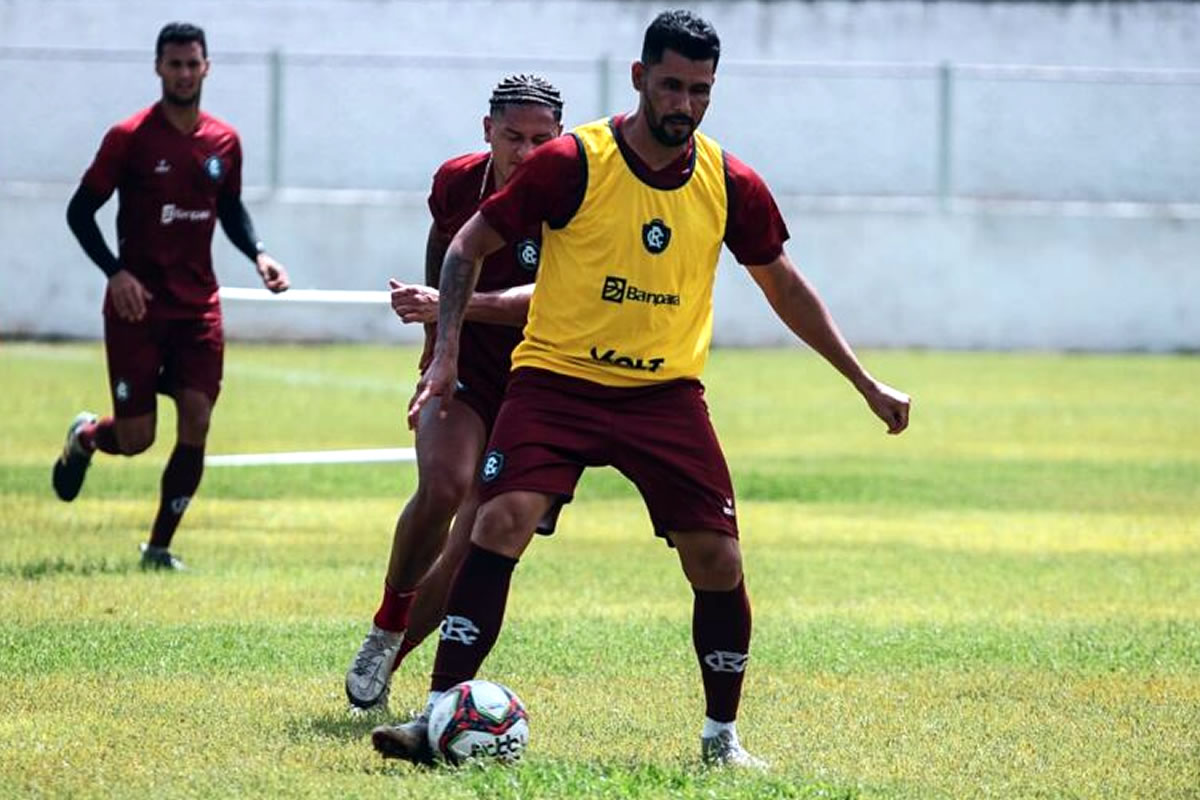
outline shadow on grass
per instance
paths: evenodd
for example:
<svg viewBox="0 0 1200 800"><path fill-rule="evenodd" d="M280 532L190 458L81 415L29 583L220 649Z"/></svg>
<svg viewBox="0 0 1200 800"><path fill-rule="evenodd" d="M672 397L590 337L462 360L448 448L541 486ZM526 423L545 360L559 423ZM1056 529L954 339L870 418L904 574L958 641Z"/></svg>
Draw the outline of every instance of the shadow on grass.
<svg viewBox="0 0 1200 800"><path fill-rule="evenodd" d="M37 580L69 575L87 576L98 575L125 575L134 572L137 565L129 561L111 560L107 558L86 558L78 560L70 560L59 557L26 562L14 562L0 563L0 577L17 577L27 580Z"/></svg>
<svg viewBox="0 0 1200 800"><path fill-rule="evenodd" d="M349 742L360 741L366 749L371 747L369 737L371 730L379 725L397 722L386 714L376 713L353 715L347 710L328 712L314 718L299 718L291 720L287 725L288 736L294 741L301 742L316 739L328 739Z"/></svg>

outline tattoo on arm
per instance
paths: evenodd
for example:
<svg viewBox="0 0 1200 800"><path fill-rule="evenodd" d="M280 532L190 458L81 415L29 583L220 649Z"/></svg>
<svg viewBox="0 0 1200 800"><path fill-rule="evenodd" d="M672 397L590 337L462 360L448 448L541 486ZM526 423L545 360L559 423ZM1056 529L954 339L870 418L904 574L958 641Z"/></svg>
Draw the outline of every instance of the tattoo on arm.
<svg viewBox="0 0 1200 800"><path fill-rule="evenodd" d="M446 339L448 330L454 330L456 339L470 298L477 280L479 264L476 260L468 257L453 245L447 251L441 270L439 286L439 307L438 330L439 339Z"/></svg>

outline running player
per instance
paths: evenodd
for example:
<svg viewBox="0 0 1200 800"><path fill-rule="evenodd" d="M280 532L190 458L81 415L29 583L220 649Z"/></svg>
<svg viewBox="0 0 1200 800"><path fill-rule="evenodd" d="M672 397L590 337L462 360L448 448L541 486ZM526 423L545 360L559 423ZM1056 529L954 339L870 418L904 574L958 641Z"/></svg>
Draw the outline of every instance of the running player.
<svg viewBox="0 0 1200 800"><path fill-rule="evenodd" d="M510 368L510 357L521 336L533 280L539 263L540 224L522 226L510 245L490 254L484 262L478 289L471 302L457 359L455 390L428 407L415 423L419 486L397 519L382 598L371 626L346 675L345 690L352 707L366 709L386 706L391 676L399 661L438 626L451 576L464 557L477 503L473 490L480 457L500 407ZM502 187L533 150L561 134L562 97L557 89L541 77L515 74L502 80L493 91L482 128L489 150L450 159L435 173L429 204L433 219L426 244L426 281L438 285L442 259L452 238L483 201ZM418 309L437 306L436 292L391 281L393 306L405 321L424 320ZM432 351L433 327L427 327L426 348L419 367L423 370ZM454 517L454 530L447 545L447 530Z"/></svg>
<svg viewBox="0 0 1200 800"><path fill-rule="evenodd" d="M486 201L453 239L443 265L437 345L410 408L410 421L425 417L455 386L460 322L480 261L530 223L545 223L542 260L523 341L513 355L513 374L483 461L481 499L468 553L451 587L431 682L430 702L456 683L474 677L499 635L513 568L530 542L533 525L548 510L570 499L584 467L611 464L639 486L656 532L675 548L694 593L693 639L707 701L701 734L701 757L707 764L758 767L764 764L740 745L735 723L749 651L751 613L743 577L733 490L725 461L708 416L699 379L711 340L713 283L722 242L746 266L780 319L847 378L894 435L907 427L910 398L871 377L854 356L817 294L783 252L788 233L768 188L752 170L696 129L707 110L720 51L718 35L708 22L685 10L661 13L649 27L631 79L640 96L637 112L585 125L537 151L508 185ZM372 743L385 756L428 761L428 708L405 725L376 727Z"/></svg>
<svg viewBox="0 0 1200 800"><path fill-rule="evenodd" d="M235 129L200 110L201 89L209 68L204 30L188 23L169 23L157 36L155 70L162 83L162 100L110 128L67 209L68 224L84 250L108 278L104 307L105 339L113 415L102 418L83 411L70 424L63 452L53 466L52 485L60 499L71 502L78 494L95 450L132 457L151 446L156 434L156 390L173 397L177 411L177 441L162 476L160 503L148 542L141 545L143 568L179 570L185 565L169 551L171 540L202 477L207 433L222 379L224 341L218 287L212 268L211 241L217 219L234 245L254 262L265 287L278 294L290 285L284 268L263 250L241 198L242 151ZM117 224L119 255L111 253L95 220L95 213L116 190L119 197Z"/></svg>

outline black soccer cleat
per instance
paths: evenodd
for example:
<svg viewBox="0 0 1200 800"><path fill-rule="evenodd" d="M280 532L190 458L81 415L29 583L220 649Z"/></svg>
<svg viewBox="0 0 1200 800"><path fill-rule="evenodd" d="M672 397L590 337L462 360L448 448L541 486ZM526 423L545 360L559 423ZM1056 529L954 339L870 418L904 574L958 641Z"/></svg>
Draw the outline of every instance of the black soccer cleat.
<svg viewBox="0 0 1200 800"><path fill-rule="evenodd" d="M78 414L69 427L62 453L53 465L52 476L52 485L57 496L66 503L74 500L81 490L93 453L84 448L79 441L79 430L85 425L94 423L98 419L96 415L85 411Z"/></svg>
<svg viewBox="0 0 1200 800"><path fill-rule="evenodd" d="M416 764L429 766L435 763L434 754L428 738L428 712L426 711L408 722L398 725L387 725L376 727L371 733L373 748L385 758L395 758L409 761Z"/></svg>

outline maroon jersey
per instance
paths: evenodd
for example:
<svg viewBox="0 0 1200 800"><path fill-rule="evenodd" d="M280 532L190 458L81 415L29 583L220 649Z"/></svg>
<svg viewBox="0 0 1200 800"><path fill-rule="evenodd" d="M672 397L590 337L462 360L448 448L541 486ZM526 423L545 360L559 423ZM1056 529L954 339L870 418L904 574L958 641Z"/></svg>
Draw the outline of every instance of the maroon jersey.
<svg viewBox="0 0 1200 800"><path fill-rule="evenodd" d="M110 128L81 183L104 200L117 190L119 203L117 224L119 259L123 267L140 280L154 297L148 307L151 317L168 318L218 317L218 285L212 268L211 241L217 218L218 199L224 194L240 196L242 156L236 131L229 125L203 112L195 129L187 134L172 126L157 103ZM113 313L110 300L106 297L105 315Z"/></svg>
<svg viewBox="0 0 1200 800"><path fill-rule="evenodd" d="M437 232L447 244L479 207L480 203L495 191L494 172L490 167L489 153L484 152L459 156L446 162L436 171L428 203ZM462 328L459 359L459 376L467 391L502 392L510 369L511 352L522 339L521 327L473 322L467 321ZM532 283L536 276L540 253L540 221L512 228L506 245L483 260L476 291L487 292ZM474 385L484 381L485 386Z"/></svg>
<svg viewBox="0 0 1200 800"><path fill-rule="evenodd" d="M574 136L566 135L540 146L520 166L506 185L482 204L480 211L491 226L505 238L510 238L513 232L544 221L554 228L564 227L577 211L585 195L587 177L586 160ZM727 219L724 241L739 263L749 266L769 264L780 255L789 233L768 187L760 176L728 151L724 151L727 197ZM617 114L612 120L616 140L626 161L641 180L654 187L666 190L677 188L687 183L694 160L691 145L673 162L660 170L653 170L628 146L620 132L626 116Z"/></svg>

